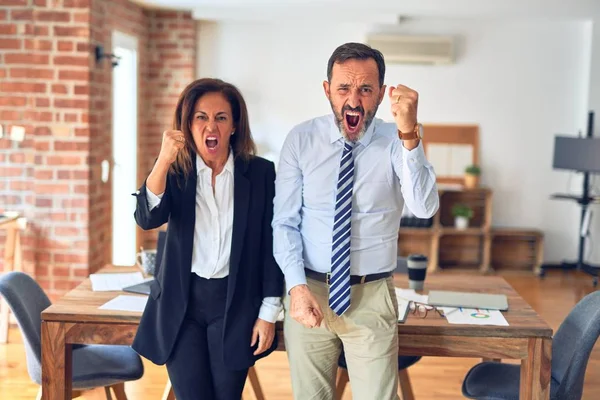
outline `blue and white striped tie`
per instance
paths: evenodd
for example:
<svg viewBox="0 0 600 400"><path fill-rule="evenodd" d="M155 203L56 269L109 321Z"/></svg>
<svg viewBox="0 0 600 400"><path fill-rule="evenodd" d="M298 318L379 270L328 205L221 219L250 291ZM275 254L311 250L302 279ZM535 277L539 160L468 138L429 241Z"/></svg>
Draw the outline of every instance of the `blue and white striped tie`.
<svg viewBox="0 0 600 400"><path fill-rule="evenodd" d="M337 315L341 315L350 307L350 250L353 182L354 172L353 148L354 144L345 142L340 165L340 170L338 179L333 234L332 249L331 272L329 291L329 306Z"/></svg>

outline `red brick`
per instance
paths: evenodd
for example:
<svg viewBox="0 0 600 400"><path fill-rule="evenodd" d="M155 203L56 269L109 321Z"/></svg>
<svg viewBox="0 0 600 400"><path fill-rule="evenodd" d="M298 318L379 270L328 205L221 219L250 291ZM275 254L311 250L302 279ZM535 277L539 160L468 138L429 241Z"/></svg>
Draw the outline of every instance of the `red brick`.
<svg viewBox="0 0 600 400"><path fill-rule="evenodd" d="M39 183L35 185L35 190L37 194L42 194L42 195L46 194L50 195L51 194L66 194L70 193L70 188L68 184L45 183L41 184Z"/></svg>
<svg viewBox="0 0 600 400"><path fill-rule="evenodd" d="M79 42L81 43L77 43L77 52L82 52L89 53L91 48L91 46L89 43L85 42Z"/></svg>
<svg viewBox="0 0 600 400"><path fill-rule="evenodd" d="M46 54L8 53L4 55L4 62L7 64L49 64L49 56Z"/></svg>
<svg viewBox="0 0 600 400"><path fill-rule="evenodd" d="M89 101L87 100L69 99L54 99L54 106L58 108L72 108L87 109L89 106Z"/></svg>
<svg viewBox="0 0 600 400"><path fill-rule="evenodd" d="M90 178L89 177L89 171L86 171L76 170L74 171L73 172L72 170L74 179L82 180Z"/></svg>
<svg viewBox="0 0 600 400"><path fill-rule="evenodd" d="M16 153L10 155L9 159L11 163L24 163L25 161L25 157L24 153Z"/></svg>
<svg viewBox="0 0 600 400"><path fill-rule="evenodd" d="M84 158L80 156L69 156L63 155L59 156L53 155L48 155L46 158L46 164L49 165L85 165Z"/></svg>
<svg viewBox="0 0 600 400"><path fill-rule="evenodd" d="M77 95L89 95L90 93L89 86L87 85L75 85L74 90L74 94Z"/></svg>
<svg viewBox="0 0 600 400"><path fill-rule="evenodd" d="M53 122L53 114L50 112L40 112L28 110L24 112L24 118L25 120L36 121L49 122Z"/></svg>
<svg viewBox="0 0 600 400"><path fill-rule="evenodd" d="M37 6L42 7L46 7L47 3L46 0L34 0L34 4Z"/></svg>
<svg viewBox="0 0 600 400"><path fill-rule="evenodd" d="M89 137L90 135L90 130L86 128L75 128L75 136L80 137Z"/></svg>
<svg viewBox="0 0 600 400"><path fill-rule="evenodd" d="M54 26L54 36L73 37L80 37L85 38L89 37L90 33L89 28L85 27L61 26Z"/></svg>
<svg viewBox="0 0 600 400"><path fill-rule="evenodd" d="M35 145L35 149L38 151L45 152L50 150L50 146L49 142L44 142L36 141Z"/></svg>
<svg viewBox="0 0 600 400"><path fill-rule="evenodd" d="M0 106L11 106L20 107L25 106L27 102L27 98L26 97L6 96L0 96Z"/></svg>
<svg viewBox="0 0 600 400"><path fill-rule="evenodd" d="M67 86L65 85L57 84L53 84L51 88L53 94L67 94L68 92Z"/></svg>
<svg viewBox="0 0 600 400"><path fill-rule="evenodd" d="M54 78L54 69L26 68L10 68L10 76L13 78L20 78L43 79L47 79L49 80Z"/></svg>
<svg viewBox="0 0 600 400"><path fill-rule="evenodd" d="M10 183L10 190L17 191L28 191L32 190L33 186L33 182L19 181L13 181L11 182Z"/></svg>
<svg viewBox="0 0 600 400"><path fill-rule="evenodd" d="M87 208L88 206L88 201L89 200L85 199L69 198L71 199L67 199L63 200L62 205L63 208Z"/></svg>
<svg viewBox="0 0 600 400"><path fill-rule="evenodd" d="M10 18L11 20L20 21L32 21L33 19L33 10L31 9L13 9L10 14ZM3 0L3 6L7 0Z"/></svg>
<svg viewBox="0 0 600 400"><path fill-rule="evenodd" d="M74 193L79 194L85 194L89 192L89 185L85 184L86 185L75 185L74 189Z"/></svg>
<svg viewBox="0 0 600 400"><path fill-rule="evenodd" d="M79 80L86 81L90 79L90 72L86 70L81 70L77 71L71 70L59 70L59 79L62 80Z"/></svg>
<svg viewBox="0 0 600 400"><path fill-rule="evenodd" d="M36 21L53 22L70 22L71 18L70 17L70 13L65 11L37 11L36 14Z"/></svg>
<svg viewBox="0 0 600 400"><path fill-rule="evenodd" d="M78 114L69 113L65 113L64 116L64 121L67 122L78 122Z"/></svg>
<svg viewBox="0 0 600 400"><path fill-rule="evenodd" d="M49 27L47 26L43 26L35 25L33 29L33 33L34 35L39 37L42 36L49 36ZM26 33L30 34L27 32L26 32Z"/></svg>
<svg viewBox="0 0 600 400"><path fill-rule="evenodd" d="M15 111L3 110L1 111L0 112L0 120L13 121L20 121L21 119L21 114L19 111Z"/></svg>
<svg viewBox="0 0 600 400"><path fill-rule="evenodd" d="M53 60L54 64L57 65L80 66L89 66L89 61L90 63L89 57L79 56L55 56Z"/></svg>
<svg viewBox="0 0 600 400"><path fill-rule="evenodd" d="M57 290L64 291L68 291L73 289L80 283L79 281L61 280L55 280L54 283L54 289Z"/></svg>
<svg viewBox="0 0 600 400"><path fill-rule="evenodd" d="M51 169L36 169L34 174L34 178L37 180L50 180L54 179L54 171Z"/></svg>
<svg viewBox="0 0 600 400"><path fill-rule="evenodd" d="M70 41L58 41L57 44L57 50L60 51L72 51L74 48L74 43Z"/></svg>
<svg viewBox="0 0 600 400"><path fill-rule="evenodd" d="M2 0L2 6L27 6L28 4L28 0Z"/></svg>
<svg viewBox="0 0 600 400"><path fill-rule="evenodd" d="M16 167L0 167L0 176L7 177L19 177L24 175L24 168Z"/></svg>
<svg viewBox="0 0 600 400"><path fill-rule="evenodd" d="M18 82L0 82L0 92L10 92L15 93L19 92L28 93L42 93L46 91L46 83Z"/></svg>
<svg viewBox="0 0 600 400"><path fill-rule="evenodd" d="M77 23L89 23L90 21L90 14L87 12L75 12L77 13L73 13L73 21Z"/></svg>
<svg viewBox="0 0 600 400"><path fill-rule="evenodd" d="M68 267L61 267L55 266L52 272L53 276L66 277L70 276L70 268ZM56 258L61 255L59 254L54 254L54 261L57 262L67 262L65 261L60 261Z"/></svg>
<svg viewBox="0 0 600 400"><path fill-rule="evenodd" d="M81 122L86 123L92 122L89 118L89 114L85 113L82 113L81 116Z"/></svg>
<svg viewBox="0 0 600 400"><path fill-rule="evenodd" d="M49 127L45 126L39 126L34 129L34 135L38 137L44 136L48 136L52 135L52 133ZM38 142L39 140L41 138L38 138Z"/></svg>
<svg viewBox="0 0 600 400"><path fill-rule="evenodd" d="M40 208L47 208L52 207L52 199L50 198L41 198L37 197L35 203L36 207Z"/></svg>
<svg viewBox="0 0 600 400"><path fill-rule="evenodd" d="M55 262L60 263L86 263L87 261L87 255L72 254L66 253L56 253L55 252L54 257Z"/></svg>
<svg viewBox="0 0 600 400"><path fill-rule="evenodd" d="M54 143L54 150L57 151L86 151L88 148L89 144L86 142L61 141L60 141L56 140Z"/></svg>
<svg viewBox="0 0 600 400"><path fill-rule="evenodd" d="M56 226L54 227L55 235L60 236L79 236L81 231L82 233L84 229L80 229L76 227L64 227Z"/></svg>
<svg viewBox="0 0 600 400"><path fill-rule="evenodd" d="M11 49L21 49L22 43L23 42L19 39L0 38L0 49L4 50Z"/></svg>
<svg viewBox="0 0 600 400"><path fill-rule="evenodd" d="M28 50L50 51L53 49L53 45L52 41L48 40L34 39L26 39L25 42L25 49Z"/></svg>
<svg viewBox="0 0 600 400"><path fill-rule="evenodd" d="M0 20L6 20L7 18L7 10L0 10Z"/></svg>
<svg viewBox="0 0 600 400"><path fill-rule="evenodd" d="M82 277L87 278L89 274L88 269L86 268L72 268L73 274L73 276L78 277Z"/></svg>
<svg viewBox="0 0 600 400"><path fill-rule="evenodd" d="M17 25L15 24L0 24L0 35L12 35L17 33Z"/></svg>
<svg viewBox="0 0 600 400"><path fill-rule="evenodd" d="M0 69L0 78L5 78L7 74L7 70L5 69Z"/></svg>
<svg viewBox="0 0 600 400"><path fill-rule="evenodd" d="M50 105L50 100L47 98L37 98L36 97L35 102L36 107L49 107Z"/></svg>
<svg viewBox="0 0 600 400"><path fill-rule="evenodd" d="M64 0L63 5L66 8L89 8L90 6L90 0Z"/></svg>

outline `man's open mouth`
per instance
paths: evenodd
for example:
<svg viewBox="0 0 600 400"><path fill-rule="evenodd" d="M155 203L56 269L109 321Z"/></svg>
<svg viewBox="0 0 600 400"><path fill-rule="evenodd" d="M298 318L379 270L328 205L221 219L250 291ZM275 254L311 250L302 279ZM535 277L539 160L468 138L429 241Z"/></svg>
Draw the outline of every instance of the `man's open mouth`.
<svg viewBox="0 0 600 400"><path fill-rule="evenodd" d="M345 111L344 116L345 123L349 133L356 133L360 124L362 120L362 115L360 112L354 111Z"/></svg>

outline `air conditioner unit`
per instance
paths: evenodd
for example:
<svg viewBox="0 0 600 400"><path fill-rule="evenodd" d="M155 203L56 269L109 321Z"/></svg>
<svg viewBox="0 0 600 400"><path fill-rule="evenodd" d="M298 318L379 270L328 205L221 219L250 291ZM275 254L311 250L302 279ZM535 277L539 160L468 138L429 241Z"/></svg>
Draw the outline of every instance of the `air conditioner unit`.
<svg viewBox="0 0 600 400"><path fill-rule="evenodd" d="M405 35L383 34L368 35L367 44L383 53L386 63L407 64L450 64L454 62L454 38L447 36L419 36Z"/></svg>

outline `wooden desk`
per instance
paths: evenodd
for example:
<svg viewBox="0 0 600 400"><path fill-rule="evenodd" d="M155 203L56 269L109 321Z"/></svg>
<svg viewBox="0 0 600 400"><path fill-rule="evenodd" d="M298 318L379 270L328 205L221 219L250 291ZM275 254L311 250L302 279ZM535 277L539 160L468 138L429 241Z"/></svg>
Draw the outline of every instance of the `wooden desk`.
<svg viewBox="0 0 600 400"><path fill-rule="evenodd" d="M19 222L20 215L14 215L10 216L0 216L0 229L7 231L4 252L4 268L3 272L18 271L22 271L22 254L20 238L20 232L21 228ZM0 301L0 343L8 343L9 322L9 307L3 297Z"/></svg>
<svg viewBox="0 0 600 400"><path fill-rule="evenodd" d="M435 313L429 313L426 320L410 316L405 324L399 324L399 354L408 355L521 359L521 399L549 399L552 330L501 277L470 275L463 276L438 274L427 277L426 289L475 291L507 294L509 301L509 311L504 314L510 327L450 325ZM42 313L42 386L44 399L70 399L71 387L71 353L72 344L114 344L131 345L140 319L140 313L97 310L99 306L121 292L91 292L91 283L87 280ZM278 323L279 350L285 351L282 326ZM398 287L407 287L406 276L400 276L395 278ZM115 266L101 270L105 272L115 271ZM117 271L130 271L120 267Z"/></svg>

